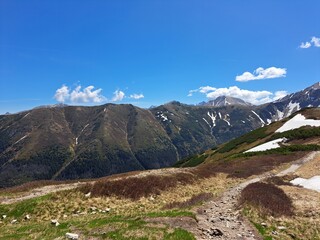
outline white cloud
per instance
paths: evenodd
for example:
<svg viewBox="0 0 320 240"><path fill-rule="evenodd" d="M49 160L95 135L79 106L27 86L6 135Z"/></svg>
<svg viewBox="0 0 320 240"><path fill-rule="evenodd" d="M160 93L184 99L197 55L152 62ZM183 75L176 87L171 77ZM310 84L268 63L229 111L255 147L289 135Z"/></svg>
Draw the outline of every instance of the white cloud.
<svg viewBox="0 0 320 240"><path fill-rule="evenodd" d="M320 47L320 38L314 37L312 37L311 41L314 45L316 47Z"/></svg>
<svg viewBox="0 0 320 240"><path fill-rule="evenodd" d="M261 67L259 67L252 73L248 72L244 72L242 75L236 76L236 81L243 82L254 80L266 79L275 78L285 77L287 72L285 68L280 68L272 67L265 69Z"/></svg>
<svg viewBox="0 0 320 240"><path fill-rule="evenodd" d="M286 91L277 91L274 93L273 100L277 100L282 98L286 96L287 94L288 96L288 92Z"/></svg>
<svg viewBox="0 0 320 240"><path fill-rule="evenodd" d="M311 47L313 43L314 48L315 47L320 47L320 38L318 38L314 36L313 36L310 41L310 42L308 41L304 43L304 42L301 43L299 47L303 49L306 49Z"/></svg>
<svg viewBox="0 0 320 240"><path fill-rule="evenodd" d="M232 86L228 88L218 88L210 87L211 90L206 92L200 91L205 87L200 87L200 88L196 90L191 90L194 92L200 92L204 94L205 94L208 99L212 100L220 96L229 96L242 99L247 102L257 105L273 101L280 98L284 97L288 93L285 91L278 91L274 93L267 91L253 91L242 89L236 86ZM208 86L204 88L208 89Z"/></svg>
<svg viewBox="0 0 320 240"><path fill-rule="evenodd" d="M101 88L96 90L94 90L94 86L89 86L81 90L82 86L77 86L74 90L68 89L70 88L64 85L62 87L56 90L56 93L54 97L58 102L62 102L81 103L89 103L91 102L98 103L102 102L107 99L101 94L102 89Z"/></svg>
<svg viewBox="0 0 320 240"><path fill-rule="evenodd" d="M213 90L217 89L209 86L203 86L205 87L201 87L198 89L190 90L187 96L190 97L194 95L192 94L198 92L202 93L206 93L210 91L215 91Z"/></svg>
<svg viewBox="0 0 320 240"><path fill-rule="evenodd" d="M113 93L114 95L112 99L113 102L124 100L122 99L125 97L125 93L123 91L117 90Z"/></svg>
<svg viewBox="0 0 320 240"><path fill-rule="evenodd" d="M144 98L144 95L142 94L131 94L130 97L131 98L138 100L139 99Z"/></svg>
<svg viewBox="0 0 320 240"><path fill-rule="evenodd" d="M61 88L57 89L55 94L54 97L57 101L63 103L68 100L70 96L69 92L69 88L67 86L63 85Z"/></svg>
<svg viewBox="0 0 320 240"><path fill-rule="evenodd" d="M311 48L311 44L312 43L308 42L303 43L303 41L300 45L300 48L305 49L309 48L310 46Z"/></svg>

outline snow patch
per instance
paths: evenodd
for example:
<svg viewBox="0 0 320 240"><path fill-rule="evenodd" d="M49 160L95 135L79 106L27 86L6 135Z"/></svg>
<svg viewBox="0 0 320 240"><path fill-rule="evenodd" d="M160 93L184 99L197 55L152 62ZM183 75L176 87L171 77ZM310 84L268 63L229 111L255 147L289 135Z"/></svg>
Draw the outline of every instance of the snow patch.
<svg viewBox="0 0 320 240"><path fill-rule="evenodd" d="M273 140L257 146L253 148L246 151L245 152L245 153L250 152L266 151L266 150L278 148L280 147L279 143L283 142L287 139L285 138L278 138L280 139Z"/></svg>
<svg viewBox="0 0 320 240"><path fill-rule="evenodd" d="M28 116L29 114L30 116L30 112L28 113L24 116L23 116L21 120Z"/></svg>
<svg viewBox="0 0 320 240"><path fill-rule="evenodd" d="M303 126L314 126L319 127L320 125L320 120L306 119L302 114L298 114L295 116L284 124L284 125L275 131L276 132L283 132L299 128Z"/></svg>
<svg viewBox="0 0 320 240"><path fill-rule="evenodd" d="M263 127L265 124L264 120L254 111L252 109L251 112L257 116L261 122Z"/></svg>
<svg viewBox="0 0 320 240"><path fill-rule="evenodd" d="M212 112L211 115L208 111L207 114L211 119L212 121L212 127L215 127L216 125L215 120L216 122L216 117Z"/></svg>
<svg viewBox="0 0 320 240"><path fill-rule="evenodd" d="M245 121L241 120L242 123L247 123Z"/></svg>
<svg viewBox="0 0 320 240"><path fill-rule="evenodd" d="M291 100L287 106L288 110L288 111L286 115L286 116L290 116L293 112L294 111L298 111L302 108L300 108L300 104L298 103L292 103L292 102Z"/></svg>
<svg viewBox="0 0 320 240"><path fill-rule="evenodd" d="M231 126L230 122L228 120L224 119L223 120L230 126Z"/></svg>
<svg viewBox="0 0 320 240"><path fill-rule="evenodd" d="M277 119L278 121L283 119L284 117L284 113L280 111L277 109Z"/></svg>
<svg viewBox="0 0 320 240"><path fill-rule="evenodd" d="M268 125L272 123L271 119L267 119L267 123Z"/></svg>
<svg viewBox="0 0 320 240"><path fill-rule="evenodd" d="M161 114L160 117L161 117L163 122L168 121L168 117L163 114Z"/></svg>
<svg viewBox="0 0 320 240"><path fill-rule="evenodd" d="M304 188L314 190L320 192L320 176L314 176L314 177L307 179L301 178L297 178L291 181L290 182L294 185L298 185L304 187Z"/></svg>
<svg viewBox="0 0 320 240"><path fill-rule="evenodd" d="M24 136L17 141L12 145L14 145L18 143L27 137L29 135L26 135Z"/></svg>
<svg viewBox="0 0 320 240"><path fill-rule="evenodd" d="M81 131L78 137L75 138L75 145L78 145L78 139L83 132L89 125L90 124L86 124L82 130Z"/></svg>
<svg viewBox="0 0 320 240"><path fill-rule="evenodd" d="M222 119L221 114L222 113L218 112L219 118Z"/></svg>
<svg viewBox="0 0 320 240"><path fill-rule="evenodd" d="M211 126L205 118L201 118L207 123L207 124L211 129Z"/></svg>

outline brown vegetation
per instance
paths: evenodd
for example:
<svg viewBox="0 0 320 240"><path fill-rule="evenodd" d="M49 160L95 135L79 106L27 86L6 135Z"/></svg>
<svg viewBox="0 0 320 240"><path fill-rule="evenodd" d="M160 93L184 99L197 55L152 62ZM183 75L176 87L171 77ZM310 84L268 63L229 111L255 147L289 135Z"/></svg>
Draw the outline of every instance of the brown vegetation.
<svg viewBox="0 0 320 240"><path fill-rule="evenodd" d="M87 185L79 189L85 193L91 192L91 196L110 196L114 195L119 197L130 198L134 200L152 195L159 195L161 191L163 191L177 186L178 183L183 184L189 184L195 181L195 177L193 174L185 172L186 173L177 173L170 175L149 175L142 177L131 177L119 179L111 180L102 180L98 181L92 185Z"/></svg>
<svg viewBox="0 0 320 240"><path fill-rule="evenodd" d="M293 215L293 209L292 200L287 196L283 190L271 184L267 183L260 182L256 182L248 185L241 193L240 199L239 201L240 205L250 205L257 208L264 214L269 214L273 216L289 216Z"/></svg>
<svg viewBox="0 0 320 240"><path fill-rule="evenodd" d="M272 177L271 177L267 179L266 180L267 183L273 184L279 186L292 186L292 185L289 181L288 182L286 178L288 178L287 176L285 177L274 176Z"/></svg>

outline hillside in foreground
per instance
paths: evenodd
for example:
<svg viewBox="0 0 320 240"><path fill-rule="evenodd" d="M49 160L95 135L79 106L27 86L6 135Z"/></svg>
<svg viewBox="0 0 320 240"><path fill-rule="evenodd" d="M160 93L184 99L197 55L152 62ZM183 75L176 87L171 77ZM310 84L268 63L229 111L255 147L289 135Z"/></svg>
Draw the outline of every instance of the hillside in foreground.
<svg viewBox="0 0 320 240"><path fill-rule="evenodd" d="M318 125L320 118L320 108L303 110L288 118L256 130L218 147L179 163L183 167L127 173L98 179L72 183L42 182L29 183L19 187L4 189L0 194L1 234L1 239L65 239L69 232L81 239L235 239L319 239L319 228L320 192L293 185L289 182L298 177L308 180L320 174L320 126L303 126L304 123ZM260 151L251 151L260 146Z"/></svg>

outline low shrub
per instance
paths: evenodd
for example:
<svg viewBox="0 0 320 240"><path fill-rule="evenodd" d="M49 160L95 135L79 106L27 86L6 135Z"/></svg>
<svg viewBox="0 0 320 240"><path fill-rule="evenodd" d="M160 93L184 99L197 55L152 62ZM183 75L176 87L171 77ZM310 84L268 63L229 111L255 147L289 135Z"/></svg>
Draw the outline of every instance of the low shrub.
<svg viewBox="0 0 320 240"><path fill-rule="evenodd" d="M130 198L134 200L152 195L159 195L161 191L167 190L167 189L175 187L179 184L189 184L195 181L195 177L193 174L185 172L187 173L178 173L170 175L150 175L143 177L131 177L119 179L111 180L101 180L96 182L92 185L87 185L83 187L79 187L81 192L86 193L91 192L91 196L111 196L113 195L119 197Z"/></svg>
<svg viewBox="0 0 320 240"><path fill-rule="evenodd" d="M272 177L270 177L266 179L266 182L272 184L279 186L285 186L283 185L292 186L292 185L289 181L285 181L283 177L275 176Z"/></svg>
<svg viewBox="0 0 320 240"><path fill-rule="evenodd" d="M279 216L289 216L293 215L293 207L291 199L287 196L283 190L270 183L256 182L249 185L242 190L241 195L239 201L240 206L247 205L253 206L258 209L264 214L266 214L278 217Z"/></svg>
<svg viewBox="0 0 320 240"><path fill-rule="evenodd" d="M221 153L225 153L230 151L234 149L238 146L244 143L252 143L258 140L258 139L262 139L268 136L270 134L266 133L267 127L263 127L258 129L257 129L250 132L240 137L230 141L217 150L217 152Z"/></svg>

